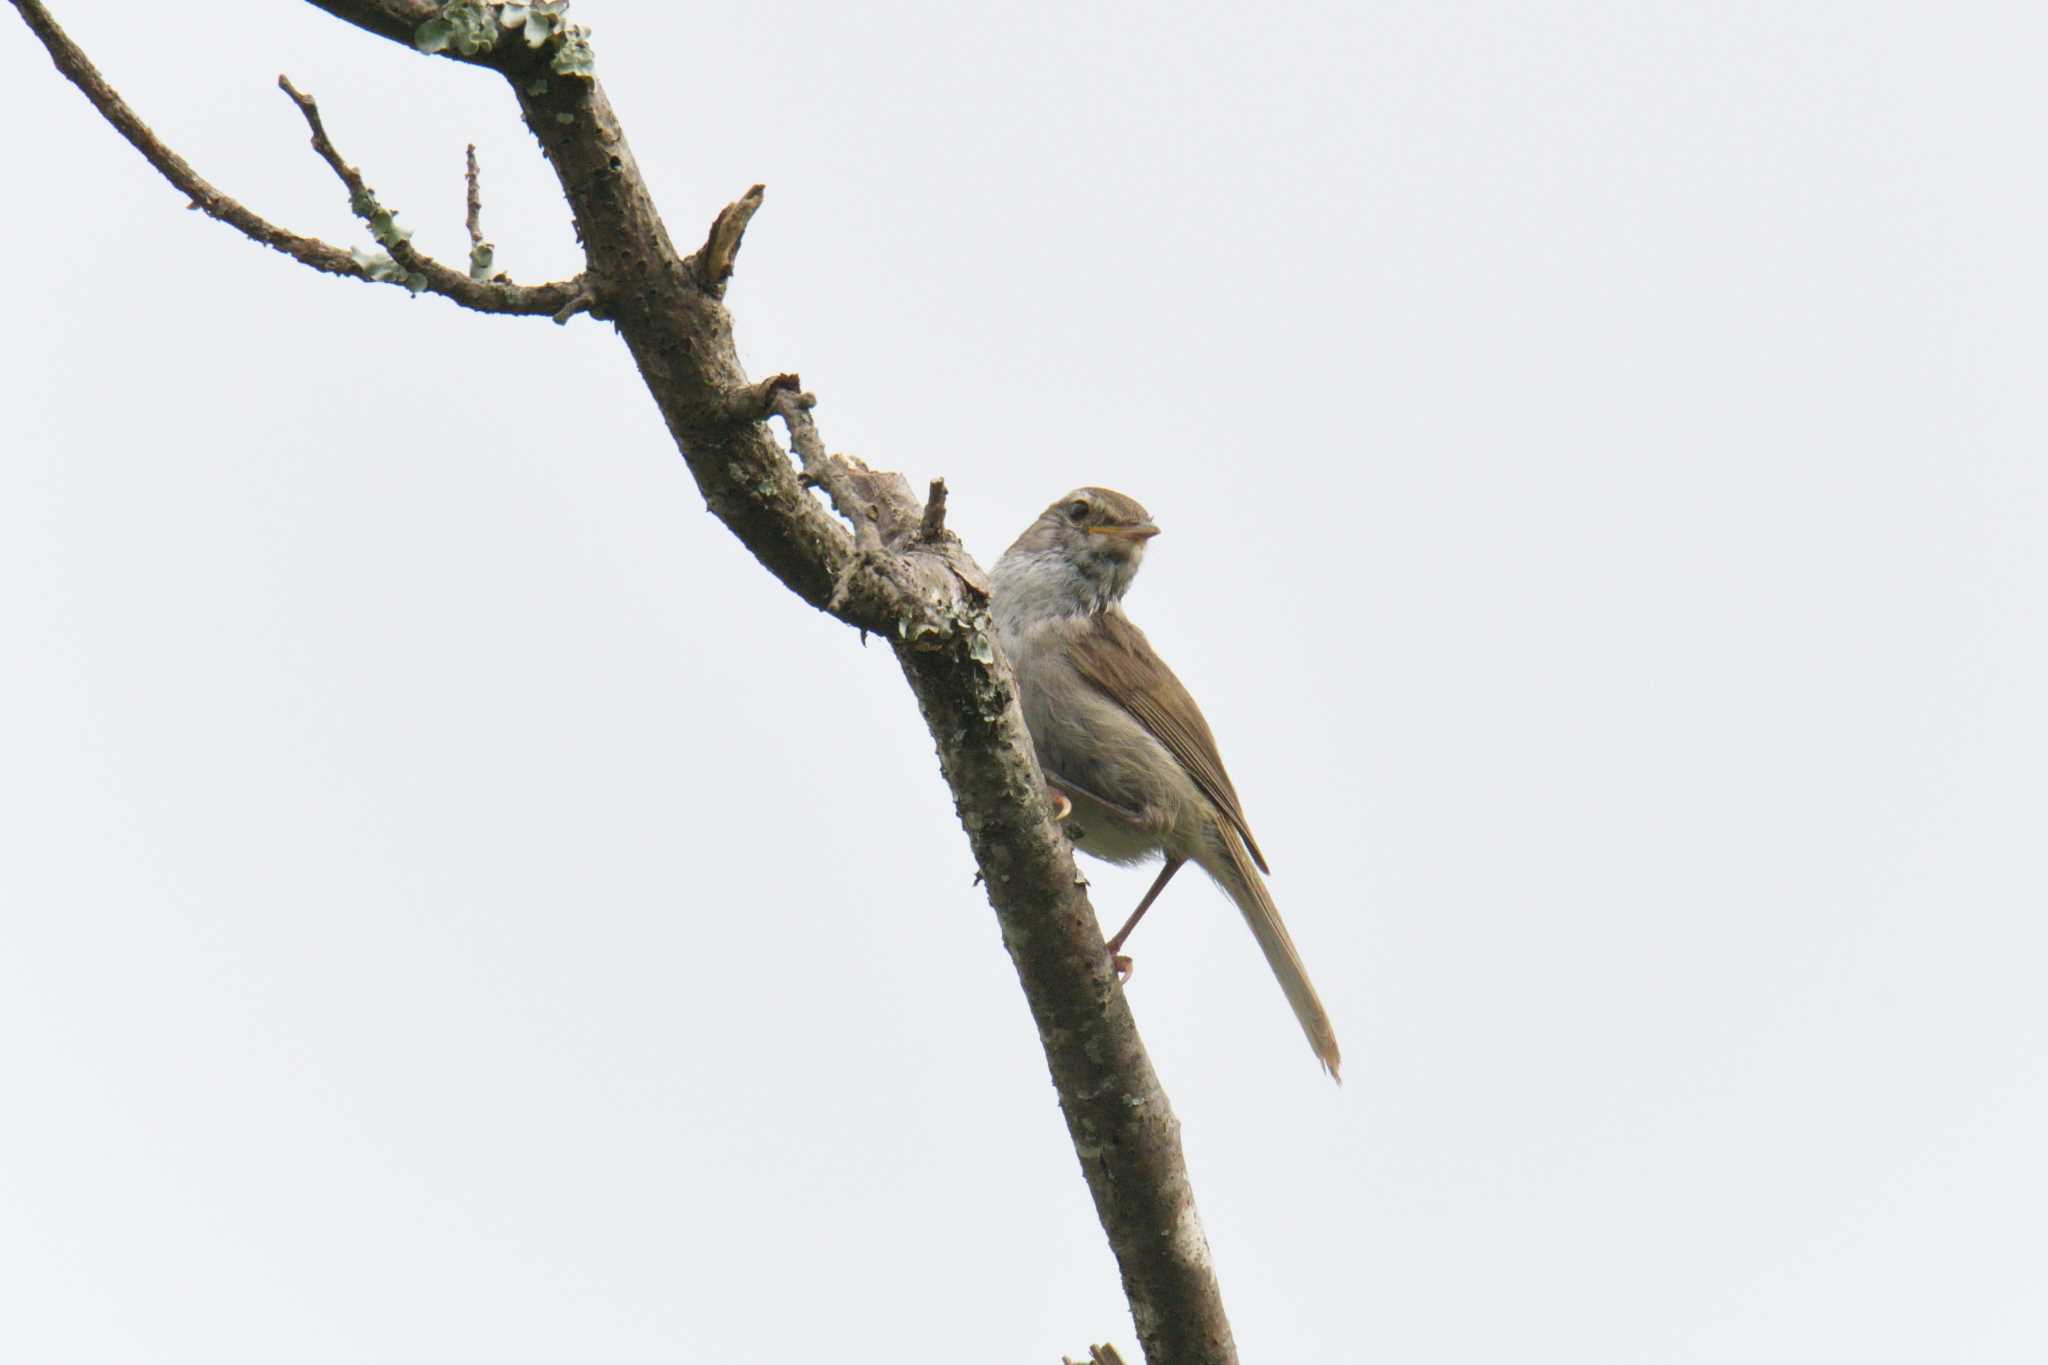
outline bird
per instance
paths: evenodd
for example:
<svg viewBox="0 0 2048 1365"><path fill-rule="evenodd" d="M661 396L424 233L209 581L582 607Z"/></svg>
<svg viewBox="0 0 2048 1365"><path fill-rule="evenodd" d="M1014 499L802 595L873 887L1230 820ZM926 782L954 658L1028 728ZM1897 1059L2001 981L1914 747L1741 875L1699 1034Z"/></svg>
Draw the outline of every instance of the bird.
<svg viewBox="0 0 2048 1365"><path fill-rule="evenodd" d="M1144 507L1126 494L1093 486L1076 489L1047 507L998 560L990 580L996 640L1015 673L1022 713L1056 808L1079 851L1126 866L1160 857L1162 869L1124 926L1106 944L1121 976L1129 967L1117 951L1178 870L1192 861L1239 907L1321 1065L1340 1083L1341 1054L1334 1030L1262 877L1268 866L1251 832L1209 726L1194 700L1121 605L1158 527Z"/></svg>

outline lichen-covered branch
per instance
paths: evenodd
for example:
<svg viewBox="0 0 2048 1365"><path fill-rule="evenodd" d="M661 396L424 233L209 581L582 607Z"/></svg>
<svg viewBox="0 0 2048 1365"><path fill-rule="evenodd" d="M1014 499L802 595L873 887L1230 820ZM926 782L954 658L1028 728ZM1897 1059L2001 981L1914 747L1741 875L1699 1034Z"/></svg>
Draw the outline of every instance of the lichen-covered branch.
<svg viewBox="0 0 2048 1365"><path fill-rule="evenodd" d="M615 324L710 509L770 572L808 604L889 641L928 727L1043 1046L1074 1148L1119 1266L1140 1341L1150 1365L1228 1365L1237 1358L1181 1155L1178 1124L1145 1055L1065 837L1053 819L1008 668L992 637L986 575L945 528L943 485L921 502L903 478L829 451L814 420L816 403L793 374L750 383L738 359L723 297L747 224L764 201L758 185L716 215L698 252L676 251L602 87L590 74L586 36L520 12L523 34L500 39L478 16L503 14L482 0L308 0L365 31L502 72L559 181L587 255L587 272L552 299L549 313L597 312ZM57 63L174 184L212 191L146 133L84 62ZM12 0L57 55L67 47L37 0ZM356 270L315 252L308 263L344 275ZM221 197L217 215L250 214ZM780 418L790 446L778 439L769 418ZM289 249L237 221L259 241Z"/></svg>
<svg viewBox="0 0 2048 1365"><path fill-rule="evenodd" d="M501 314L553 316L579 294L579 280L533 286L478 280L413 254L423 269L386 269L374 255L352 251L278 227L206 181L179 155L160 140L59 27L40 0L11 0L59 69L118 132L172 185L188 196L192 206L257 241L321 272L373 282L408 284L420 291L439 294L476 311ZM392 250L392 262L405 266L398 250Z"/></svg>
<svg viewBox="0 0 2048 1365"><path fill-rule="evenodd" d="M479 280L489 277L504 281L504 275L492 276L491 268L494 261L494 248L483 236L481 225L481 201L480 174L475 144L465 146L465 226L470 242L470 277ZM566 322L566 315L557 312L555 321Z"/></svg>

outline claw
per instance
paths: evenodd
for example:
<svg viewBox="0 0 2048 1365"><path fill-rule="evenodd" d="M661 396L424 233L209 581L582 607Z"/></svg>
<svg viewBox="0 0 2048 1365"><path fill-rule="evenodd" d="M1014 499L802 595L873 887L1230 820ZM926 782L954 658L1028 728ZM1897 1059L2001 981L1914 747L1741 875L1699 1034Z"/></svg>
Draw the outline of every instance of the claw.
<svg viewBox="0 0 2048 1365"><path fill-rule="evenodd" d="M1056 822L1064 822L1072 813L1072 803L1067 796L1056 790L1049 789L1048 794L1053 813L1053 817Z"/></svg>

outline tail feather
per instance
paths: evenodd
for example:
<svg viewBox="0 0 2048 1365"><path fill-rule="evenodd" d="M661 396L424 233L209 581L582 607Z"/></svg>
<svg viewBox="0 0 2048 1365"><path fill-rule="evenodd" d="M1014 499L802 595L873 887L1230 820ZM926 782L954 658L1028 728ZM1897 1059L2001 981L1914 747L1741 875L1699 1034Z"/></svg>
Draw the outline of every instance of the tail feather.
<svg viewBox="0 0 2048 1365"><path fill-rule="evenodd" d="M1330 1075L1341 1084L1341 1052L1329 1017L1309 980L1299 954L1260 875L1253 866L1243 842L1234 831L1218 827L1215 853L1205 849L1195 859L1238 905L1319 1061Z"/></svg>

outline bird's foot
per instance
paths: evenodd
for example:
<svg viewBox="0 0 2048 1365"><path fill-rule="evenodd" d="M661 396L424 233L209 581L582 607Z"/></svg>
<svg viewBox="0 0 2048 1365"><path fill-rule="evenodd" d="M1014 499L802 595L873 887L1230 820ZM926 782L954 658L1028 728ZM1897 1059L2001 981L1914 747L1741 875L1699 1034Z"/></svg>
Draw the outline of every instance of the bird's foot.
<svg viewBox="0 0 2048 1365"><path fill-rule="evenodd" d="M1071 814L1073 808L1071 800L1063 793L1052 788L1048 788L1048 798L1055 822L1065 822Z"/></svg>
<svg viewBox="0 0 2048 1365"><path fill-rule="evenodd" d="M1134 974L1134 964L1131 957L1115 952L1112 948L1109 954L1113 971L1121 985L1127 985Z"/></svg>

